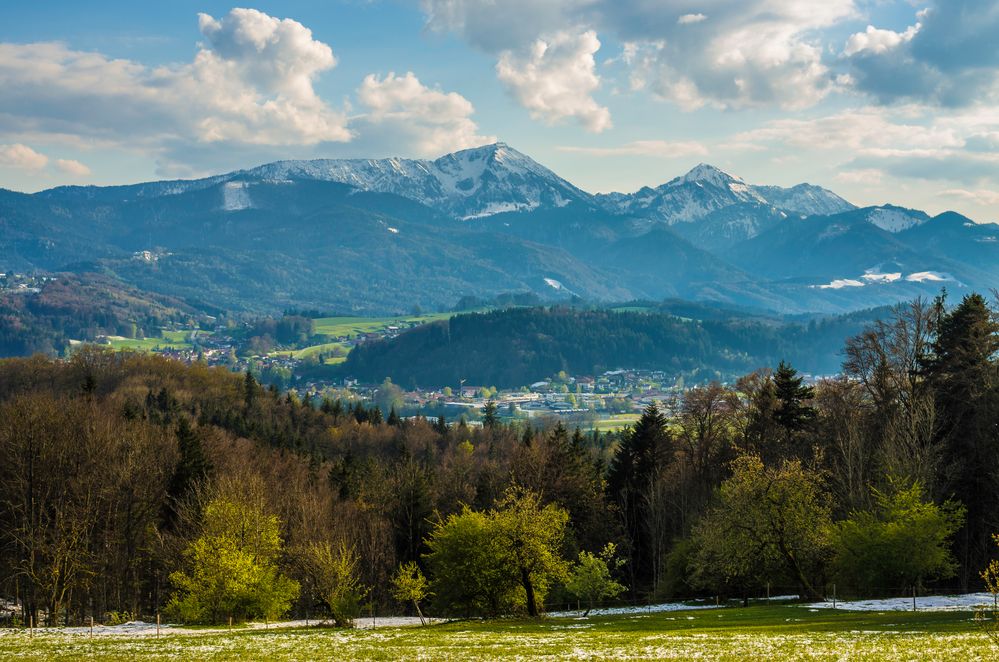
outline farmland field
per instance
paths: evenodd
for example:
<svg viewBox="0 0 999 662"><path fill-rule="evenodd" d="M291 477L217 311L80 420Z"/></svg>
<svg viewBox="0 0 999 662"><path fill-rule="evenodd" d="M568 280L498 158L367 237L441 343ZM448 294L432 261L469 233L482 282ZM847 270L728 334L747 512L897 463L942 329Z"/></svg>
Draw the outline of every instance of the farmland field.
<svg viewBox="0 0 999 662"><path fill-rule="evenodd" d="M616 431L636 423L641 416L638 414L614 414L598 420L593 425L591 429L595 429L603 432Z"/></svg>
<svg viewBox="0 0 999 662"><path fill-rule="evenodd" d="M315 334L323 335L352 338L365 333L373 333L383 331L389 326L398 325L422 324L440 320L449 319L455 313L437 313L427 315L372 318L368 317L331 317L315 319Z"/></svg>
<svg viewBox="0 0 999 662"><path fill-rule="evenodd" d="M24 631L0 630L0 658L70 660L262 659L277 660L351 659L387 660L422 659L484 660L489 659L715 659L726 660L767 659L960 660L997 659L999 648L976 624L972 612L847 612L790 605L700 610L550 618L539 621L508 619L493 621L465 621L422 627L389 627L372 630L339 630L308 628L281 628L227 631L215 629L159 637L102 636L91 639L84 634L67 635L56 630L38 633L32 640Z"/></svg>
<svg viewBox="0 0 999 662"><path fill-rule="evenodd" d="M151 351L158 348L163 349L188 349L192 347L189 338L191 331L164 331L161 337L155 337L136 339L117 336L109 337L110 346L116 350Z"/></svg>

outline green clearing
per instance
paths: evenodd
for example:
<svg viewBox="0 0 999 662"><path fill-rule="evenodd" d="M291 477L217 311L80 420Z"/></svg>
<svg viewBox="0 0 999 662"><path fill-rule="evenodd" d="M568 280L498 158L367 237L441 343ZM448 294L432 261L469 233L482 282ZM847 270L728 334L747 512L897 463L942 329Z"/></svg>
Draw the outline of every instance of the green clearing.
<svg viewBox="0 0 999 662"><path fill-rule="evenodd" d="M315 334L351 338L367 333L383 332L390 326L405 326L411 324L422 324L451 318L455 313L436 313L427 315L372 318L368 317L331 317L315 319Z"/></svg>
<svg viewBox="0 0 999 662"><path fill-rule="evenodd" d="M372 317L351 317L347 316L320 318L315 319L315 334L335 338L344 338L351 339L367 333L386 333L389 326L398 326L402 329L412 324L416 325L449 319L455 313L436 313L426 315L371 318ZM339 342L329 342L292 350L279 350L271 353L276 356L289 356L296 359L304 359L315 354L340 347L347 353L350 349ZM346 355L342 357L332 357L323 362L328 365L341 363L346 360Z"/></svg>
<svg viewBox="0 0 999 662"><path fill-rule="evenodd" d="M639 420L640 414L614 414L596 421L590 429L595 429L602 432L617 431L634 424Z"/></svg>
<svg viewBox="0 0 999 662"><path fill-rule="evenodd" d="M345 358L350 348L339 342L332 342L315 345L296 350L280 350L270 353L276 356L287 356L297 359L305 359L317 354L334 350L338 348L342 349L344 353L344 357L334 357L327 359L326 363L342 362Z"/></svg>
<svg viewBox="0 0 999 662"><path fill-rule="evenodd" d="M999 647L977 626L970 612L846 612L789 605L641 614L528 620L466 621L432 626L367 630L296 629L240 630L211 629L197 634L172 634L161 637L89 637L41 631L31 640L25 631L0 630L0 659L98 660L237 659L301 660L335 659L394 660L578 659L694 659L737 660L810 659L910 660L914 659L957 660L997 659Z"/></svg>
<svg viewBox="0 0 999 662"><path fill-rule="evenodd" d="M156 349L189 349L193 346L189 340L191 331L163 331L162 337L157 337L137 339L115 336L109 337L110 345L114 350L128 350L144 352L152 351Z"/></svg>

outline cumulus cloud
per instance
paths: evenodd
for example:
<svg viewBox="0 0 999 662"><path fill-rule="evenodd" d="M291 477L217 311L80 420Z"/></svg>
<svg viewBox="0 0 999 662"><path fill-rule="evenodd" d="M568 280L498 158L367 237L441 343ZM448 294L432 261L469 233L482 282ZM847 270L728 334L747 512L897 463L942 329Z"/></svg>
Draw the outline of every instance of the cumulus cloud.
<svg viewBox="0 0 999 662"><path fill-rule="evenodd" d="M834 76L823 59L823 45L815 33L857 15L854 0L826 0L820 3L797 0L713 0L707 13L691 13L690 0L512 0L500 4L494 0L422 0L430 30L454 32L490 54L526 48L543 35L562 30L608 34L622 43L634 44L636 56L630 59L632 90L645 89L688 110L708 104L723 108L775 105L790 109L814 105L833 89Z"/></svg>
<svg viewBox="0 0 999 662"><path fill-rule="evenodd" d="M357 92L359 101L367 111L358 118L361 134L378 135L384 146L422 156L438 156L443 153L476 146L495 141L495 137L479 135L476 123L471 118L475 108L465 97L453 92L449 93L427 87L411 71L400 77L391 72L383 78L373 75L366 76Z"/></svg>
<svg viewBox="0 0 999 662"><path fill-rule="evenodd" d="M90 175L91 171L89 167L77 160L69 159L57 159L55 162L56 169L65 174L77 177L84 177Z"/></svg>
<svg viewBox="0 0 999 662"><path fill-rule="evenodd" d="M574 117L589 131L598 133L611 127L610 110L596 102L592 95L599 88L600 79L595 72L594 54L600 49L600 43L595 32L586 31L580 34L558 32L549 37L534 41L525 52L504 51L495 66L498 77L522 106L529 110L532 117L551 123Z"/></svg>
<svg viewBox="0 0 999 662"><path fill-rule="evenodd" d="M941 196L952 198L964 201L969 201L979 205L983 205L992 206L999 205L999 192L992 190L976 190L954 189L948 189L940 192Z"/></svg>
<svg viewBox="0 0 999 662"><path fill-rule="evenodd" d="M736 144L761 146L771 150L793 150L799 154L826 153L822 158L838 163L844 170L861 172L875 170L894 177L961 182L980 185L984 182L995 182L999 176L999 153L993 150L970 148L977 143L987 143L999 129L999 118L988 108L946 113L929 106L903 106L887 108L872 106L809 119L784 119L772 121L756 129L738 133L731 140Z"/></svg>
<svg viewBox="0 0 999 662"><path fill-rule="evenodd" d="M0 167L12 168L14 169L33 172L38 171L44 168L48 162L48 158L43 154L37 152L27 145L16 143L14 144L0 144Z"/></svg>
<svg viewBox="0 0 999 662"><path fill-rule="evenodd" d="M996 99L999 79L999 49L995 48L996 36L999 32L999 6L992 0L939 0L917 14L918 23L903 33L870 27L865 32L851 36L844 51L850 68L850 77L856 89L870 95L881 103L916 102L955 107L967 106Z"/></svg>
<svg viewBox="0 0 999 662"><path fill-rule="evenodd" d="M629 142L623 145L612 147L593 147L563 146L557 147L558 151L595 156L641 156L661 158L672 158L708 155L708 149L701 143L694 141L682 141L645 140Z"/></svg>
<svg viewBox="0 0 999 662"><path fill-rule="evenodd" d="M677 24L684 25L698 23L703 21L707 19L706 15L702 13L692 13L681 15L677 20Z"/></svg>
<svg viewBox="0 0 999 662"><path fill-rule="evenodd" d="M900 33L890 30L876 28L869 24L865 32L857 33L850 36L844 48L843 54L849 57L865 51L876 54L881 54L897 47L902 43L910 41L916 34L922 25L917 24Z"/></svg>
<svg viewBox="0 0 999 662"><path fill-rule="evenodd" d="M151 67L129 60L109 58L99 53L76 51L58 43L0 44L0 115L6 133L33 136L40 140L153 151L166 160L192 146L215 145L219 151L237 145L295 146L351 139L345 114L320 100L313 87L314 78L337 63L329 47L313 38L310 30L292 19L277 19L252 9L235 9L219 20L203 14L198 19L205 41L192 62L183 65Z"/></svg>
<svg viewBox="0 0 999 662"><path fill-rule="evenodd" d="M884 174L881 170L870 168L866 169L840 171L834 178L836 181L850 184L863 185L875 185L880 184Z"/></svg>

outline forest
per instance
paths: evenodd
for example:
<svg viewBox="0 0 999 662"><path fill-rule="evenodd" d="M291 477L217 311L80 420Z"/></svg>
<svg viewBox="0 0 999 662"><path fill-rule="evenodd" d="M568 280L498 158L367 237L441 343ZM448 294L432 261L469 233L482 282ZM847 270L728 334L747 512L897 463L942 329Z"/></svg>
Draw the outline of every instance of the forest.
<svg viewBox="0 0 999 662"><path fill-rule="evenodd" d="M576 375L593 375L620 368L660 369L676 377L683 374L697 382L733 379L757 368L787 360L806 373L833 374L839 371L841 339L854 335L875 316L869 311L802 322L733 314L724 318L693 319L654 309L637 311L579 308L566 306L513 308L480 313L469 313L413 329L393 339L365 343L351 352L346 363L336 367L336 373L374 383L389 377L400 386L439 387L456 384L461 380L504 388L517 387L562 371Z"/></svg>
<svg viewBox="0 0 999 662"><path fill-rule="evenodd" d="M0 597L15 607L9 618L21 623L112 622L161 614L174 622L207 623L308 615L347 627L364 611L460 616L539 615L557 605L710 596L745 598L773 589L813 598L828 595L876 596L996 587L999 522L999 322L995 305L973 293L950 307L943 298L902 304L846 341L841 376L808 386L788 361L747 374L736 382L695 387L673 401L649 406L635 426L613 435L503 423L488 409L481 428L444 420L402 419L362 404L310 399L259 385L252 376L150 356L86 348L64 361L39 356L0 361Z"/></svg>

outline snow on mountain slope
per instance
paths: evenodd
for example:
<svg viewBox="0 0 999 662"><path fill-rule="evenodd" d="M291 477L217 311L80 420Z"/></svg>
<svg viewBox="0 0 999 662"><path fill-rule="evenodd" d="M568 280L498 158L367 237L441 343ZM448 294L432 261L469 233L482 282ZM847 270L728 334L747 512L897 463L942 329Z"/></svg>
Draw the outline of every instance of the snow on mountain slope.
<svg viewBox="0 0 999 662"><path fill-rule="evenodd" d="M872 208L867 216L868 222L888 232L895 234L899 233L921 224L928 220L928 216L923 212L887 205L885 206Z"/></svg>
<svg viewBox="0 0 999 662"><path fill-rule="evenodd" d="M803 216L836 213L853 209L853 205L827 189L807 184L800 184L789 189L773 186L758 186L747 184L743 179L706 164L699 164L687 173L653 189L646 187L632 194L611 193L596 197L608 209L621 213L650 216L671 225L698 221L722 209L748 203L771 208L766 214L778 210ZM745 238L754 237L756 223L745 223L748 233Z"/></svg>
<svg viewBox="0 0 999 662"><path fill-rule="evenodd" d="M265 165L238 174L247 177L265 179L305 178L339 182L370 191L397 194L445 211L460 219L474 219L505 212L530 210L543 206L563 207L574 201L589 201L588 195L525 155L502 142L442 156L435 160L404 159L283 161Z"/></svg>

